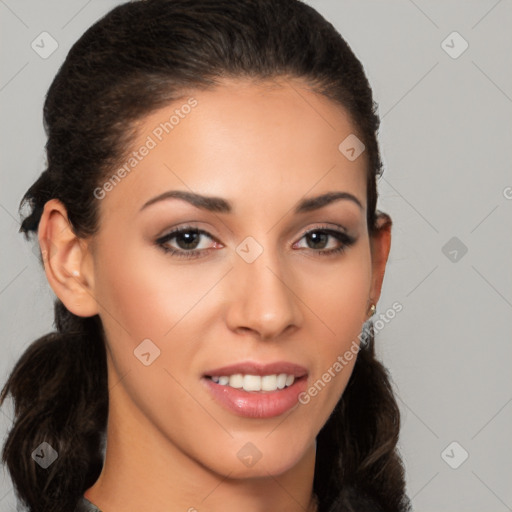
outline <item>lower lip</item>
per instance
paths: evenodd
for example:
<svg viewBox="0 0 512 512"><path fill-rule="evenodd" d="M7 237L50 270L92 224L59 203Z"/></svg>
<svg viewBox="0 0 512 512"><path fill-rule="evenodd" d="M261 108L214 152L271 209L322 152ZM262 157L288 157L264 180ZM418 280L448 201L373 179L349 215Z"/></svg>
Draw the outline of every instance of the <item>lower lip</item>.
<svg viewBox="0 0 512 512"><path fill-rule="evenodd" d="M202 378L209 391L213 396L217 400L226 408L230 411L240 416L251 418L270 418L278 416L293 408L298 402L298 395L306 389L307 381L306 376L296 380L292 385L281 390L269 392L249 392L229 386L220 385L207 378Z"/></svg>

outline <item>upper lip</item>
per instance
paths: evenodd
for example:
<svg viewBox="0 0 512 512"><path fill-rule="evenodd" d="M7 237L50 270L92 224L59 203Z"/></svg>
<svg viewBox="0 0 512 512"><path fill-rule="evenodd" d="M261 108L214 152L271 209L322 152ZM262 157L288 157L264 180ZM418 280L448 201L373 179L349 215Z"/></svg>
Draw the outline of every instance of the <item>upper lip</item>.
<svg viewBox="0 0 512 512"><path fill-rule="evenodd" d="M213 369L204 373L204 376L228 376L236 374L245 374L262 376L266 375L281 374L294 375L297 379L308 374L307 370L302 366L289 362L281 361L265 364L256 362L246 361Z"/></svg>

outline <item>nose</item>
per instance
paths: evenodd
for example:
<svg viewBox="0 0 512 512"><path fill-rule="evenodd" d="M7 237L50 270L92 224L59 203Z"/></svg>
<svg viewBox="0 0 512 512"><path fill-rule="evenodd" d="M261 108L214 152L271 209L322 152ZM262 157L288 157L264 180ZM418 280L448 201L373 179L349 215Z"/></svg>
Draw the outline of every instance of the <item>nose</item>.
<svg viewBox="0 0 512 512"><path fill-rule="evenodd" d="M268 251L264 251L253 263L248 263L241 258L236 261L234 270L230 273L228 311L227 309L226 322L231 330L240 334L248 331L261 340L270 340L279 338L287 331L291 332L302 325L303 317L300 307L301 301L294 288L295 283L292 273L279 258L274 256Z"/></svg>

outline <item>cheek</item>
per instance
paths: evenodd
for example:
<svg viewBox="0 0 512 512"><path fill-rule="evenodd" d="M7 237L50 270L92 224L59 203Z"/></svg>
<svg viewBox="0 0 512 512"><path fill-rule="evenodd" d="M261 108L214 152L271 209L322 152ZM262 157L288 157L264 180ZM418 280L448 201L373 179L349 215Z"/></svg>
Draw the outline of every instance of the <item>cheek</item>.
<svg viewBox="0 0 512 512"><path fill-rule="evenodd" d="M154 424L171 433L179 432L188 415L195 417L204 415L185 388L180 383L184 382L198 346L191 335L187 314L211 284L192 287L190 273L177 271L171 274L166 259L161 257L151 259L144 250L130 251L129 244L125 244L122 251L111 250L108 257L98 257L95 276L97 284L97 298L101 308L100 316L103 324L109 349L109 378L113 379L110 385L115 390L116 406L120 408L131 402L136 404L137 408L123 411L122 416L128 416L139 410ZM116 385L122 381L122 386Z"/></svg>
<svg viewBox="0 0 512 512"><path fill-rule="evenodd" d="M145 338L162 339L199 299L204 292L205 285L193 281L190 275L183 267L177 266L175 271L170 272L170 265L163 255L158 254L156 248L133 248L127 243L123 248L122 255L114 250L109 251L109 257L99 257L95 277L97 284L97 297L103 312L102 321L116 333L124 337L128 333L134 342ZM111 339L116 339L114 335Z"/></svg>
<svg viewBox="0 0 512 512"><path fill-rule="evenodd" d="M308 294L308 303L318 316L318 327L315 345L315 355L314 369L308 380L308 387L304 395L299 400L302 405L309 409L310 413L325 422L341 396L347 385L357 358L363 324L368 319L367 314L369 294L371 282L371 260L369 248L362 243L357 251L350 252L350 256L340 262L339 267L329 269L329 275L316 272L316 292Z"/></svg>
<svg viewBox="0 0 512 512"><path fill-rule="evenodd" d="M333 350L342 350L348 338L358 334L362 325L367 318L368 303L371 284L371 258L368 245L361 242L335 264L322 266L318 265L305 275L302 285L303 292L313 311L317 314L319 322L324 324L325 333L330 334L331 343L325 344Z"/></svg>
<svg viewBox="0 0 512 512"><path fill-rule="evenodd" d="M133 381L140 377L141 381L133 386L132 392L140 385L140 390L173 388L174 382L162 368L166 368L181 381L186 369L192 367L206 330L210 325L212 302L204 297L218 280L218 273L205 267L201 271L193 265L172 264L165 254L153 248L134 247L131 251L129 243L124 242L116 253L116 243L110 245L109 257L98 257L95 274L98 302L101 306L101 318L115 371L120 377L130 371ZM148 375L156 368L160 368L160 381L152 381ZM146 367L141 359L148 351L151 364ZM179 387L174 390L175 396L180 396Z"/></svg>

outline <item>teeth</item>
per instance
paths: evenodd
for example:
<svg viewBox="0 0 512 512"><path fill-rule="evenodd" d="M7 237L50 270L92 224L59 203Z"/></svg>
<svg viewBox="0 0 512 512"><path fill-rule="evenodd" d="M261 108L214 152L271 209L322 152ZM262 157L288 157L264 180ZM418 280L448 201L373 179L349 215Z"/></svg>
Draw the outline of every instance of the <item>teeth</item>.
<svg viewBox="0 0 512 512"><path fill-rule="evenodd" d="M235 374L228 378L228 382L230 386L238 389L243 388L244 378L242 374Z"/></svg>
<svg viewBox="0 0 512 512"><path fill-rule="evenodd" d="M266 376L262 376L261 379L261 390L266 391L273 391L277 389L277 375L270 375Z"/></svg>
<svg viewBox="0 0 512 512"><path fill-rule="evenodd" d="M277 377L277 385L278 389L283 389L286 385L287 375L285 374L279 374Z"/></svg>
<svg viewBox="0 0 512 512"><path fill-rule="evenodd" d="M247 391L274 391L283 389L290 386L295 382L295 377L292 375L283 374L277 374L261 376L246 374L247 375L237 374L229 376L212 376L211 380L216 383Z"/></svg>

